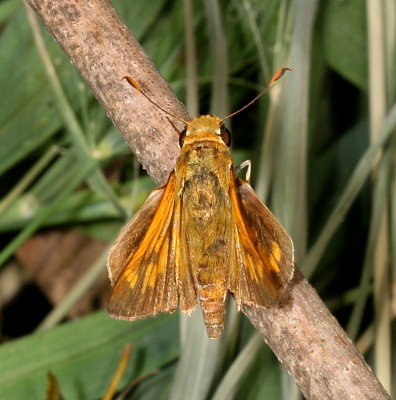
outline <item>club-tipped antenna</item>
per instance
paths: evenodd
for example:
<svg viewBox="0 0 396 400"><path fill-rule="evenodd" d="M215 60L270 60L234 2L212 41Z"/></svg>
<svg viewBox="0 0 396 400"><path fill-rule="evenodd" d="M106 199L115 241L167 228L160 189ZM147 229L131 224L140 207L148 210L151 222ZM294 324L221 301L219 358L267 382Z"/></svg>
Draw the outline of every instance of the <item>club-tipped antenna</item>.
<svg viewBox="0 0 396 400"><path fill-rule="evenodd" d="M140 86L132 77L128 76L125 76L121 79L124 79L150 102L156 107L168 115L180 121L181 121L187 125L189 122L171 113L163 108L158 104L151 99L142 89Z"/></svg>
<svg viewBox="0 0 396 400"><path fill-rule="evenodd" d="M263 90L254 98L248 103L239 109L233 112L220 120L223 121L232 117L241 112L250 106L258 100L262 95L268 91L268 89L282 77L287 70L291 71L291 69L286 67L284 67L277 70L272 77Z"/></svg>

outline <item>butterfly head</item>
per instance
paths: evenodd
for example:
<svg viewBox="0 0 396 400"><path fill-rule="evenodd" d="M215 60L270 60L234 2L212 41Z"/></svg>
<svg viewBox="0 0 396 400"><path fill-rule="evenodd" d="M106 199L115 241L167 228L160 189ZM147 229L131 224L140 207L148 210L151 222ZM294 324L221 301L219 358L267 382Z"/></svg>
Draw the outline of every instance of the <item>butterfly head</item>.
<svg viewBox="0 0 396 400"><path fill-rule="evenodd" d="M215 116L209 115L203 115L195 118L188 122L185 129L180 133L179 142L181 147L187 144L199 141L211 141L223 144L229 147L231 143L231 136L229 131L223 124L221 119Z"/></svg>

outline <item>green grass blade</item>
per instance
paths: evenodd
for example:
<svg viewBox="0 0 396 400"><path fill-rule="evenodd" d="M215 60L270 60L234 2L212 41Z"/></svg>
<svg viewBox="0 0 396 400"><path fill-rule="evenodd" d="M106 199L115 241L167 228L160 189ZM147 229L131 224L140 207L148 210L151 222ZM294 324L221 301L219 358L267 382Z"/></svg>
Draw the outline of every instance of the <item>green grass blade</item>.
<svg viewBox="0 0 396 400"><path fill-rule="evenodd" d="M89 400L101 397L110 380L118 362L120 352L126 343L133 343L132 358L121 385L133 378L158 368L174 359L178 352L175 316L168 315L133 323L111 319L107 313L100 312L74 322L64 324L49 331L31 335L0 346L0 397L8 400L33 399L44 399L47 372L51 371L57 378L65 399Z"/></svg>
<svg viewBox="0 0 396 400"><path fill-rule="evenodd" d="M340 197L338 202L329 216L325 225L301 265L301 269L307 277L311 276L323 253L335 232L344 219L347 212L366 181L372 169L375 160L379 152L391 135L396 125L396 103L392 108L384 122L381 132L378 138L367 150L361 158L352 175L344 191Z"/></svg>
<svg viewBox="0 0 396 400"><path fill-rule="evenodd" d="M33 219L4 249L0 253L0 265L4 263L16 250L22 243L26 240L40 227L50 214L54 213L59 206L69 197L71 193L93 170L96 166L96 162L92 160L91 164L87 164L83 167L76 165L74 175L67 181L65 186L55 200L49 205L38 210Z"/></svg>
<svg viewBox="0 0 396 400"><path fill-rule="evenodd" d="M263 345L263 340L261 336L255 333L234 361L218 386L212 400L227 400L233 398L235 392L241 378L252 361L255 357L259 348Z"/></svg>

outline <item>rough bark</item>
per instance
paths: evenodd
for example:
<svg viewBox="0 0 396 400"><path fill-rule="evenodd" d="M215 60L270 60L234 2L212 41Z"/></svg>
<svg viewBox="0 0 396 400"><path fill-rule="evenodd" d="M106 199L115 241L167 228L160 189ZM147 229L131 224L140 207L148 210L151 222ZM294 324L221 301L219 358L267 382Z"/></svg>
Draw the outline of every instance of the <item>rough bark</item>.
<svg viewBox="0 0 396 400"><path fill-rule="evenodd" d="M174 128L164 116L138 93L133 91L121 78L125 75L130 75L141 84L147 94L172 113L188 120L188 116L167 85L109 3L104 0L27 0L40 17L48 29L69 56L72 62L87 82L144 167L157 183L164 183L172 169L179 151ZM290 289L290 298L282 307L273 307L267 310L244 307L245 313L295 379L303 394L309 399L386 399L390 398L353 344L310 285L297 271Z"/></svg>
<svg viewBox="0 0 396 400"><path fill-rule="evenodd" d="M363 399L368 400L391 399L375 376L363 357L334 317L322 301L313 287L303 277L301 272L297 269L288 294L288 298L281 307L274 307L264 310L251 307L244 307L243 311L265 340L294 379L302 392L307 399Z"/></svg>

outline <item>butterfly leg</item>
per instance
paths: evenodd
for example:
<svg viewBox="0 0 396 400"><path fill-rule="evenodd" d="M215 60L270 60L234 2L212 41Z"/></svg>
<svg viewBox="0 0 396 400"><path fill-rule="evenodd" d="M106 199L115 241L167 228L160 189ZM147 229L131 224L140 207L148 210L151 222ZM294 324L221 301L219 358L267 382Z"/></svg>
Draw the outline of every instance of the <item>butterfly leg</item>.
<svg viewBox="0 0 396 400"><path fill-rule="evenodd" d="M235 167L235 173L237 173L241 170L245 168L247 168L245 179L248 183L250 182L251 172L251 160L246 160L243 162Z"/></svg>

